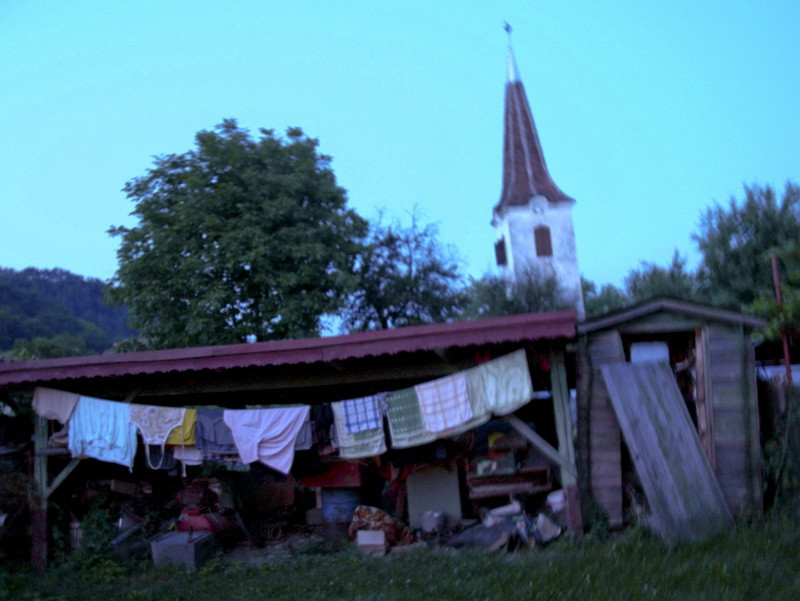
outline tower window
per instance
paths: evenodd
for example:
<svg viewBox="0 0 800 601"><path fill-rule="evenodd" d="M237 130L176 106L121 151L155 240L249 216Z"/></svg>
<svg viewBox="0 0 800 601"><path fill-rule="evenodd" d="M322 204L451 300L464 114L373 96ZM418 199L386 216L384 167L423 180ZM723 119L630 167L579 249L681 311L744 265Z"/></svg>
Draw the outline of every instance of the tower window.
<svg viewBox="0 0 800 601"><path fill-rule="evenodd" d="M507 265L507 260L506 249L505 245L504 238L500 238L499 240L495 242L494 251L495 249L496 262L498 266L503 266Z"/></svg>
<svg viewBox="0 0 800 601"><path fill-rule="evenodd" d="M534 229L534 235L535 249L537 257L553 256L551 237L550 228L546 226L539 226Z"/></svg>

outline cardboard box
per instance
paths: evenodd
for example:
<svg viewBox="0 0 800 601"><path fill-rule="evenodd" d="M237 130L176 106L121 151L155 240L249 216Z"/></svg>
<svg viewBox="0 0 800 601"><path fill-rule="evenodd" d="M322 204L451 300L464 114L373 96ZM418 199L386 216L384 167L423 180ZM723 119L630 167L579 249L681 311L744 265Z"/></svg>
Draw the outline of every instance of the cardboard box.
<svg viewBox="0 0 800 601"><path fill-rule="evenodd" d="M373 556L382 556L386 554L388 546L386 539L386 533L381 530L359 530L357 533L356 543L360 551L365 554Z"/></svg>

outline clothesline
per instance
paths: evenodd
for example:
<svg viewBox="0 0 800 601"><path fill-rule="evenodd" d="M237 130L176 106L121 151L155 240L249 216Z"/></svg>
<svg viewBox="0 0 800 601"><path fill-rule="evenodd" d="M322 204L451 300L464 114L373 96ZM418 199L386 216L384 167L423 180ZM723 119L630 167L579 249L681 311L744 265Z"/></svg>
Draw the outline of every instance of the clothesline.
<svg viewBox="0 0 800 601"><path fill-rule="evenodd" d="M274 408L213 410L143 405L100 399L54 389L36 387L32 405L37 415L68 425L69 449L73 457L87 457L120 464L132 469L138 441L137 432L141 433L149 466L155 469L161 466L167 444L175 448L185 465L211 458L229 459L235 456L245 465L256 461L287 474L293 463L295 448L311 448L310 405ZM333 416L332 433L342 458L355 459L380 455L388 450L382 418L387 420L392 448L409 448L468 431L488 421L492 415L508 415L531 400L533 392L525 351L521 350L460 372L404 389L330 403ZM150 447L161 448L159 466L152 465Z"/></svg>

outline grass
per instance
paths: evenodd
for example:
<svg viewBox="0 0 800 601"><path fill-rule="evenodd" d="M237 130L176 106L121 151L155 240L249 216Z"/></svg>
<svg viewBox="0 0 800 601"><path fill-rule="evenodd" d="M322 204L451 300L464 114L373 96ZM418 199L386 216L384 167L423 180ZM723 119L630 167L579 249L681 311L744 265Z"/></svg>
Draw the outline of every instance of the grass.
<svg viewBox="0 0 800 601"><path fill-rule="evenodd" d="M325 555L300 552L265 556L262 563L238 563L219 557L192 574L177 568L154 568L145 564L121 566L108 560L83 565L65 564L38 575L25 570L0 569L0 600L60 600L147 601L322 600L469 600L548 599L589 601L613 599L706 600L800 600L800 529L796 520L773 519L762 525L747 525L703 541L669 548L637 529L609 542L588 541L577 547L563 540L548 548L512 554L426 549L378 558L364 557L351 547L339 553Z"/></svg>

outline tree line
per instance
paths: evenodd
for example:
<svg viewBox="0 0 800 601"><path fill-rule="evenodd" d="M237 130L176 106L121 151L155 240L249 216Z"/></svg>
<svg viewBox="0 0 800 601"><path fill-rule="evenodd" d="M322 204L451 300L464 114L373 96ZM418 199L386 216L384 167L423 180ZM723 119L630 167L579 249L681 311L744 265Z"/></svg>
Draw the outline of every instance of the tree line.
<svg viewBox="0 0 800 601"><path fill-rule="evenodd" d="M260 129L256 137L230 118L214 128L196 133L194 148L184 153L157 156L145 175L130 180L123 189L134 205L135 226L109 228L109 234L120 239L117 271L104 290L116 307L116 313L101 313L96 296L91 303L58 304L75 321L63 332L85 338L88 349L98 351L125 335L128 340L117 349L167 348L315 336L332 329L349 332L556 309L568 306L553 274L535 273L511 283L491 273L479 278L464 277L456 250L440 242L435 224L426 223L418 210L412 209L404 221L383 215L371 223L347 206L347 193L336 181L329 156L319 153L317 141L295 127L278 136L274 130ZM800 188L788 182L781 198L768 186L745 186L744 197L706 209L694 238L703 259L698 269L691 271L677 251L665 267L645 262L630 271L622 287L583 282L587 314L597 315L655 295L665 295L769 315L776 325L789 321L800 274L796 242L800 237ZM18 323L30 317L30 327L4 330L3 345L51 331L35 327L34 307L39 306L52 317L56 295L46 294L35 303L7 302L0 295L0 309L15 315ZM772 251L779 254L789 301L779 313L768 293L772 290L769 256ZM57 269L44 280L80 278ZM92 289L101 296L102 282L91 280ZM129 315L128 331L120 321Z"/></svg>
<svg viewBox="0 0 800 601"><path fill-rule="evenodd" d="M104 282L95 278L85 278L62 269L44 270L29 268L19 271L8 268L0 268L0 351L6 358L17 359L47 358L60 356L99 353L131 335L132 331L127 328L128 313L124 307L111 307L105 302Z"/></svg>

